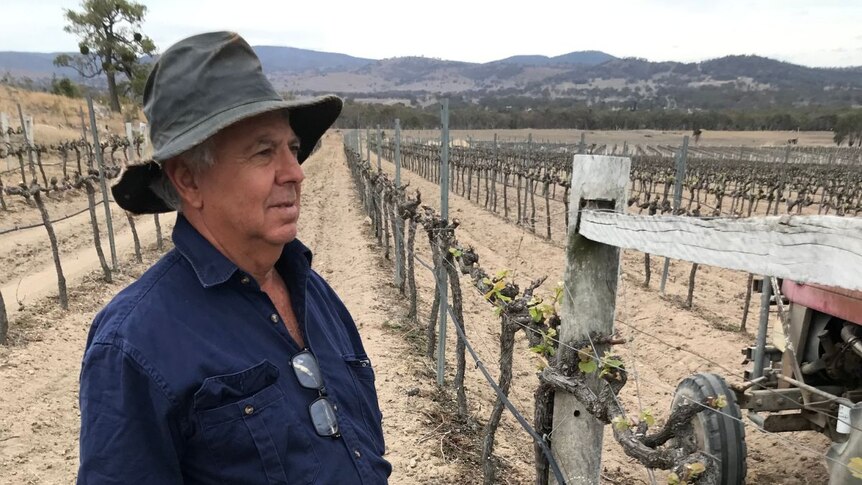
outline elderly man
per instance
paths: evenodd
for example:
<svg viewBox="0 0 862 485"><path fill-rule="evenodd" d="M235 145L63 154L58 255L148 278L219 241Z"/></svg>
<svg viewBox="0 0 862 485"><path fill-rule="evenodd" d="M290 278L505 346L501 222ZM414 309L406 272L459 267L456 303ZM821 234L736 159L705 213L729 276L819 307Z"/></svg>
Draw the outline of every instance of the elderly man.
<svg viewBox="0 0 862 485"><path fill-rule="evenodd" d="M311 267L312 253L296 239L303 175L301 165L341 111L342 101L333 95L308 102L285 102L268 82L251 47L235 33L219 32L189 37L168 49L155 65L145 88L144 109L149 121L155 162L128 168L113 191L118 205L135 213L179 212L173 234L175 247L134 283L122 291L96 316L89 335L81 373L81 423L79 484L385 484L391 468L386 459L374 374L351 315L333 291Z"/></svg>

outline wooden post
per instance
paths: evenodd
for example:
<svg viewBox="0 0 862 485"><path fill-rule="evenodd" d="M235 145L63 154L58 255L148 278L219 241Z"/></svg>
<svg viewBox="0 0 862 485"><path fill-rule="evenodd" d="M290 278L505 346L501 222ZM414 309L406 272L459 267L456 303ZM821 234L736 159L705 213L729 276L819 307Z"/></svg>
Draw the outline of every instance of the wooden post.
<svg viewBox="0 0 862 485"><path fill-rule="evenodd" d="M103 204L105 209L107 230L111 253L112 265L112 270L117 272L117 259L116 248L113 229L110 202L108 194L103 156L98 136L97 124L91 96L87 94L87 101L90 118L91 129L95 154L100 174L100 184L103 197Z"/></svg>
<svg viewBox="0 0 862 485"><path fill-rule="evenodd" d="M447 281L447 273L442 264L444 256L440 255L441 263L437 279L440 295L438 319L437 369L437 386L444 386L445 368L445 352L448 298ZM440 170L441 218L448 222L449 171L448 163L449 159L449 101L447 97L442 101L441 114L441 151Z"/></svg>
<svg viewBox="0 0 862 485"><path fill-rule="evenodd" d="M382 149L381 130L379 125L377 125L376 137L377 153L377 164L378 172L382 171L382 164L381 160L382 154Z"/></svg>
<svg viewBox="0 0 862 485"><path fill-rule="evenodd" d="M27 116L24 120L23 126L24 130L25 139L28 145L33 146L34 144L33 122L33 118L31 116Z"/></svg>
<svg viewBox="0 0 862 485"><path fill-rule="evenodd" d="M135 152L134 147L134 137L133 130L131 122L125 122L125 129L126 137L128 141L129 145L126 150L126 157L129 162L133 161Z"/></svg>
<svg viewBox="0 0 862 485"><path fill-rule="evenodd" d="M404 281L403 262L403 220L400 214L396 213L394 230L396 255L395 262L395 283L398 288L403 290ZM397 192L401 185L401 164L400 139L401 135L400 120L395 118L395 151L394 155L395 169L395 186Z"/></svg>
<svg viewBox="0 0 862 485"><path fill-rule="evenodd" d="M689 137L685 136L683 140L683 144L676 160L676 168L674 190L674 210L678 209L681 203L682 189L682 182L686 173L686 162ZM665 288L669 270L670 258L665 257L662 275L660 286L660 294L665 295Z"/></svg>
<svg viewBox="0 0 862 485"><path fill-rule="evenodd" d="M765 350L767 334L769 323L769 316L770 302L772 295L772 289L769 276L763 275L761 282L761 304L758 328L755 345L752 379L762 376L765 363Z"/></svg>
<svg viewBox="0 0 862 485"><path fill-rule="evenodd" d="M365 136L366 144L366 159L370 164L370 128L366 128L366 138Z"/></svg>
<svg viewBox="0 0 862 485"><path fill-rule="evenodd" d="M620 251L617 247L594 242L579 234L580 208L609 209L621 212L626 209L626 191L630 170L630 159L621 157L590 155L574 155L570 204L567 255L562 320L560 332L559 364L563 373L576 369L578 358L570 346L581 347L590 346L588 337L591 332L608 336L613 333L616 292L620 268ZM553 434L551 441L554 456L558 458L561 469L565 471L567 482L573 484L596 484L600 483L602 439L604 428L572 395L556 391L554 399Z"/></svg>

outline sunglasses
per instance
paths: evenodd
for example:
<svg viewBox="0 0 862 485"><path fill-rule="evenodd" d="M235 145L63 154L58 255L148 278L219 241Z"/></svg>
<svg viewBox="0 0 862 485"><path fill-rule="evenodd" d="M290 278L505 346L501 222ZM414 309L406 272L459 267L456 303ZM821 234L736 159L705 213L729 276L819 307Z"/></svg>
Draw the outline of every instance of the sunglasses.
<svg viewBox="0 0 862 485"><path fill-rule="evenodd" d="M340 436L334 405L326 395L326 391L317 359L310 351L306 349L293 356L291 362L298 381L303 388L317 390L319 397L309 405L309 413L317 434L323 437L336 437Z"/></svg>

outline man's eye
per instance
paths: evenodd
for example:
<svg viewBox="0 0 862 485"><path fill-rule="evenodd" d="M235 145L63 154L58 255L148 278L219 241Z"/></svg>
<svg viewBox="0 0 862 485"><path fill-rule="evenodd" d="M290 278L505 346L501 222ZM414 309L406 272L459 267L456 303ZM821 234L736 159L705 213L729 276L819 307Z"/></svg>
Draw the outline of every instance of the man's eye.
<svg viewBox="0 0 862 485"><path fill-rule="evenodd" d="M300 149L300 146L296 145L297 146L291 146L290 148L291 152L295 155L299 153Z"/></svg>
<svg viewBox="0 0 862 485"><path fill-rule="evenodd" d="M269 156L273 153L273 149L272 148L269 148L262 150L257 153L258 156Z"/></svg>

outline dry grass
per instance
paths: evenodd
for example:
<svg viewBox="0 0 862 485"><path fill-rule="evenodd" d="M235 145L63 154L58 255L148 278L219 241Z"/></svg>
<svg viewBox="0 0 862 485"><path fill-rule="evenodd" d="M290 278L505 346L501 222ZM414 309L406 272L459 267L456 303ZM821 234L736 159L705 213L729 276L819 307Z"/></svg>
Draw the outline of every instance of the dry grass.
<svg viewBox="0 0 862 485"><path fill-rule="evenodd" d="M38 143L50 144L81 137L81 126L80 109L84 112L88 125L89 119L85 98L74 99L42 92L29 91L0 84L0 112L6 112L12 127L16 128L20 125L17 104L20 103L24 116L32 116L34 125L34 140ZM121 133L125 132L123 115L111 113L108 107L94 102L95 110L100 132Z"/></svg>

